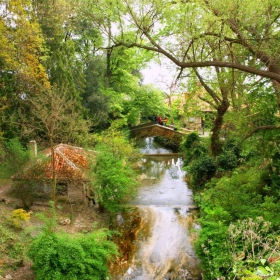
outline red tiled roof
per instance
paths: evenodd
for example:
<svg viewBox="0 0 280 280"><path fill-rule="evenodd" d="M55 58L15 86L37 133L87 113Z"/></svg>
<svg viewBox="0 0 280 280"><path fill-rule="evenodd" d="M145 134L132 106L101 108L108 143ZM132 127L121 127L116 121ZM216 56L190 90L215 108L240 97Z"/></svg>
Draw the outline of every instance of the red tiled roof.
<svg viewBox="0 0 280 280"><path fill-rule="evenodd" d="M64 144L59 144L52 149L54 149L55 167L55 171L57 180L86 180L87 174L90 166L89 159L94 160L94 152L82 148ZM15 180L28 180L32 179L45 180L49 180L53 178L52 162L51 158L52 156L51 147L42 152L42 157L37 158L36 162L29 166L19 173L12 178Z"/></svg>

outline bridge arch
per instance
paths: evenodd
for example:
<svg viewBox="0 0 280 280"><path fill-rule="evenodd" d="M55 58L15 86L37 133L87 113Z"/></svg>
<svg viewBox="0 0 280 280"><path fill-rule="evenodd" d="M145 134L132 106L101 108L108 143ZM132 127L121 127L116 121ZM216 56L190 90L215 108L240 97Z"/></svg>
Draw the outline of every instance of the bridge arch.
<svg viewBox="0 0 280 280"><path fill-rule="evenodd" d="M130 131L131 131L131 137L138 139L149 137L153 137L158 136L169 139L172 142L177 145L179 145L182 140L182 138L188 133L186 132L185 132L174 130L174 127L166 126L161 125L153 123L144 123L146 124L141 124L137 126L132 127ZM190 132L192 131L187 131Z"/></svg>

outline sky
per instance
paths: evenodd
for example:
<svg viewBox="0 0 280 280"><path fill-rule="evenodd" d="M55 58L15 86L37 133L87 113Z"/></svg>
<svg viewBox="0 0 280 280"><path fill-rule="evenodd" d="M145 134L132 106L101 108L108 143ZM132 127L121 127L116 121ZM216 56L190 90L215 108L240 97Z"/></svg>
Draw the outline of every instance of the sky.
<svg viewBox="0 0 280 280"><path fill-rule="evenodd" d="M144 77L144 84L153 84L154 86L159 88L165 91L169 92L169 87L170 87L175 76L175 74L174 70L170 69L172 66L165 63L163 63L160 65L154 62L150 62L147 68L141 71ZM173 69L175 69L175 67L173 64Z"/></svg>

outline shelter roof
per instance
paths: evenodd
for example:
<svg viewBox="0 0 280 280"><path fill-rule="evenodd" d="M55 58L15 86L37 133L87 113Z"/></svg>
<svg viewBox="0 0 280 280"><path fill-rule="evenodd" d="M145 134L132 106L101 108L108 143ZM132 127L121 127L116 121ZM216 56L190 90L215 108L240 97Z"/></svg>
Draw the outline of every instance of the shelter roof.
<svg viewBox="0 0 280 280"><path fill-rule="evenodd" d="M58 181L64 181L83 180L87 180L87 174L89 170L90 166L90 161L94 161L95 157L95 152L78 147L65 144L59 144L53 147L54 155L54 163L55 175ZM13 180L49 180L53 179L52 149L49 148L41 152L40 156L36 158L25 168L20 172L13 176Z"/></svg>

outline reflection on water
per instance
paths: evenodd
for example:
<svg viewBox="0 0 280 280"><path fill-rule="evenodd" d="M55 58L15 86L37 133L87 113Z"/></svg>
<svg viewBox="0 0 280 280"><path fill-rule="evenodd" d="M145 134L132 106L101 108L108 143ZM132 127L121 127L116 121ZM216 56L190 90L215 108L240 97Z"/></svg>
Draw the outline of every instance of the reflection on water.
<svg viewBox="0 0 280 280"><path fill-rule="evenodd" d="M143 183L136 198L130 203L137 206L142 220L135 244L136 250L131 262L128 268L119 279L126 280L135 279L139 280L190 279L198 279L200 274L199 262L196 257L193 248L193 240L194 236L190 233L192 228L196 227L193 213L188 210L193 205L192 192L187 186L184 177L185 173L181 170L182 160L177 156L160 156L158 157L149 157L143 158L139 173ZM141 146L141 152L146 152L153 154L172 153L156 145L152 138L147 138Z"/></svg>
<svg viewBox="0 0 280 280"><path fill-rule="evenodd" d="M140 152L143 154L161 154L172 153L172 150L163 147L158 143L154 141L154 138L150 137L148 137L138 142L138 147L140 148Z"/></svg>

